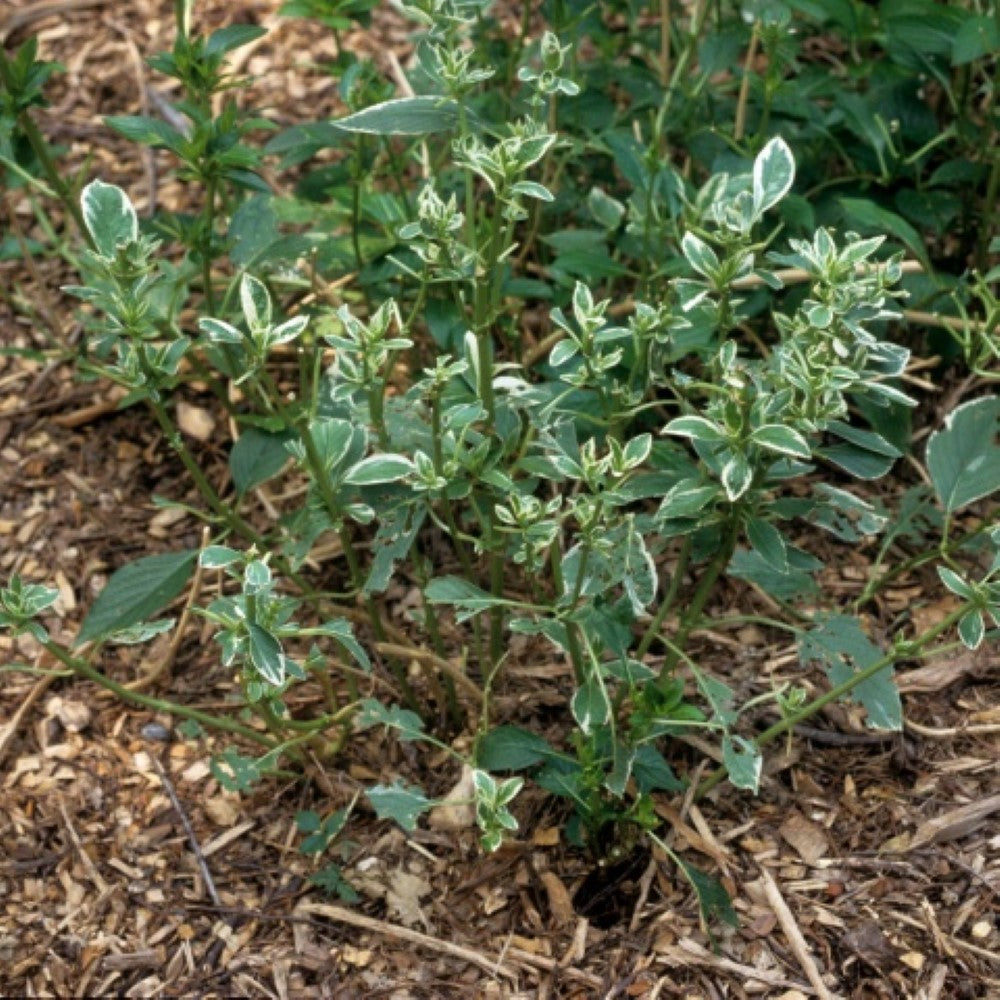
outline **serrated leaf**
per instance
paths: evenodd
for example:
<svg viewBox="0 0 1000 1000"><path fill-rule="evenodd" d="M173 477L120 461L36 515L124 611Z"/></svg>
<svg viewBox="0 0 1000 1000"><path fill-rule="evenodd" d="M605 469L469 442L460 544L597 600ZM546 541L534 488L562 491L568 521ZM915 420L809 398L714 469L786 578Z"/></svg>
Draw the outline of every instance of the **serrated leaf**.
<svg viewBox="0 0 1000 1000"><path fill-rule="evenodd" d="M728 894L722 884L716 879L675 855L676 860L685 877L695 891L701 917L707 924L717 918L733 927L739 927L739 919Z"/></svg>
<svg viewBox="0 0 1000 1000"><path fill-rule="evenodd" d="M296 436L290 430L274 433L255 428L247 428L234 444L230 453L229 464L234 486L239 494L243 495L250 490L278 474L291 457L286 444Z"/></svg>
<svg viewBox="0 0 1000 1000"><path fill-rule="evenodd" d="M759 789L763 760L761 753L755 744L743 737L727 733L723 738L722 744L723 752L723 760L730 782L736 787L749 790L756 794Z"/></svg>
<svg viewBox="0 0 1000 1000"><path fill-rule="evenodd" d="M134 208L126 193L120 187L94 180L84 188L81 197L81 205L85 223L99 254L106 259L114 258L118 247L138 239L138 219Z"/></svg>
<svg viewBox="0 0 1000 1000"><path fill-rule="evenodd" d="M658 750L646 742L637 749L632 770L639 792L643 794L653 791L660 790L671 792L684 792L685 784L678 779L670 766Z"/></svg>
<svg viewBox="0 0 1000 1000"><path fill-rule="evenodd" d="M760 152L755 159L752 172L754 213L758 217L781 200L790 189L794 181L795 173L795 163L791 150L780 136L771 140Z"/></svg>
<svg viewBox="0 0 1000 1000"><path fill-rule="evenodd" d="M398 781L391 786L379 785L369 789L366 794L379 819L392 819L408 832L413 832L420 815L432 808L435 803L426 797L418 786L407 786Z"/></svg>
<svg viewBox="0 0 1000 1000"><path fill-rule="evenodd" d="M377 725L381 725L396 730L402 741L414 741L425 737L424 724L420 717L414 712L396 705L387 706L374 699L365 699L361 704L356 720L357 727L364 729Z"/></svg>
<svg viewBox="0 0 1000 1000"><path fill-rule="evenodd" d="M122 567L111 576L84 620L77 638L77 644L97 639L137 624L160 610L181 593L190 578L197 556L197 551L185 551L145 557Z"/></svg>
<svg viewBox="0 0 1000 1000"><path fill-rule="evenodd" d="M397 135L419 135L453 130L458 123L459 111L456 101L433 96L419 96L389 100L375 105L336 121L336 125L339 129L350 132L384 136Z"/></svg>
<svg viewBox="0 0 1000 1000"><path fill-rule="evenodd" d="M977 500L982 499L1000 490L1000 396L986 396L960 405L946 417L944 427L930 436L926 451L927 467L937 494L947 512L952 513Z"/></svg>
<svg viewBox="0 0 1000 1000"><path fill-rule="evenodd" d="M868 639L856 618L836 615L820 619L816 628L802 634L799 644L799 656L803 664L816 660L825 665L831 684L837 686L849 680L857 673L872 666L882 658L882 651ZM868 724L876 729L898 730L902 728L902 708L899 693L894 682L892 666L888 664L885 668L855 687L851 695L864 706L868 714Z"/></svg>

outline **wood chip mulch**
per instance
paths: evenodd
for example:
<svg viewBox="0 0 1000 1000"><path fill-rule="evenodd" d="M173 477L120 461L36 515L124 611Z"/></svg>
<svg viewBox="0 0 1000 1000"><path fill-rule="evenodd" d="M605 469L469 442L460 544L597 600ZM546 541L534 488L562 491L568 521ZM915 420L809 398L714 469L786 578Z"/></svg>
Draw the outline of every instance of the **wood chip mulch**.
<svg viewBox="0 0 1000 1000"><path fill-rule="evenodd" d="M483 858L471 830L420 829L410 837L360 810L345 873L362 898L349 909L307 881L318 865L298 851L294 814L305 808L328 814L360 784L402 776L444 794L461 777L448 764L368 733L320 788L274 778L243 799L221 788L208 763L224 742L151 739L172 721L118 702L87 684L9 670L15 664L52 669L31 640L0 638L0 794L0 997L493 998L916 998L1000 998L1000 823L998 654L944 656L901 677L909 728L900 737L872 739L854 713L840 707L772 756L759 799L718 789L705 803L661 800L662 827L674 850L724 879L740 915L740 929L703 931L690 891L663 859L644 857L607 888L613 924L576 896L592 869L561 837L561 816L540 793L527 792L518 803L522 838ZM77 379L69 366L27 354L0 356L0 583L13 572L60 588L53 633L68 641L111 569L142 554L199 543L199 526L186 514L154 507L153 494L182 499L188 483L150 419L138 408L119 412L109 385ZM43 56L65 64L39 123L72 163L129 188L141 209L150 196L182 199L165 157L144 155L106 129L102 115L140 112L154 90L169 99L170 89L141 59L171 42L173 0L17 2L0 7L0 36L13 45L36 31ZM216 0L195 6L200 24L215 28L235 17L273 27L243 58L243 70L258 78L249 98L283 124L336 112L336 81L314 66L336 50L319 27L277 18L277 0L229 4ZM38 351L79 340L73 302L57 290L74 277L62 259L0 260L0 345ZM794 650L749 629L703 633L699 655L739 686L800 677ZM177 652L169 696L200 707L224 704L232 682L194 625ZM405 62L407 36L392 11L379 11L371 28L349 39L378 61L394 48ZM914 578L887 600L932 616L948 610ZM104 653L101 668L127 681L144 673L143 652L123 647ZM4 228L40 236L23 192L5 192ZM864 578L864 552L827 581L850 597ZM539 686L565 684L565 669L558 664L524 669ZM224 476L224 456L201 444L206 466Z"/></svg>

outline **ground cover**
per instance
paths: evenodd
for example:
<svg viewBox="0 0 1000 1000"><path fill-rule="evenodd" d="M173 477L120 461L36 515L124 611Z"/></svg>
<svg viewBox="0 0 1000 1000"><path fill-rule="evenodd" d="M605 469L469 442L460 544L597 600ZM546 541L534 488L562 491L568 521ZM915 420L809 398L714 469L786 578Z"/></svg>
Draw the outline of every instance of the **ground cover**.
<svg viewBox="0 0 1000 1000"><path fill-rule="evenodd" d="M722 752L697 734L677 739L669 760L692 784L687 792L653 794L658 834L675 854L720 879L740 917L740 928L702 924L691 886L660 851L632 854L600 866L568 838L566 805L530 783L516 801L517 832L494 854L483 854L469 815L436 810L410 832L378 820L362 800L351 820L341 871L360 899L349 907L307 880L326 863L301 853L300 812L327 818L373 783L416 782L435 800L452 790L462 773L450 755L372 728L351 739L333 763L311 762L308 781L279 774L241 796L226 790L209 759L230 744L219 734L161 742L177 719L113 698L89 683L6 672L2 739L5 861L2 948L6 992L40 995L733 996L987 996L997 988L996 868L996 647L988 643L897 667L906 723L895 735L868 730L859 706L830 705L765 760L759 796L718 787L696 802L693 791ZM4 262L3 346L21 349L0 358L2 471L0 571L59 587L50 631L69 642L113 569L139 557L203 546L200 522L182 508L156 508L153 494L197 502L185 469L145 409L117 409L121 396L107 381L80 382L64 359L44 352L56 342L80 344L77 305L58 289L79 280L57 256L10 254ZM140 112L162 92L141 57L172 44L171 5L107 13L94 4L60 4L50 9L17 6L1 28L13 43L37 30L44 55L66 65L38 122L73 164L90 155L88 174L127 188L141 213L152 189L161 207L182 211L190 191L169 177L170 158L116 138L99 116ZM789 681L815 696L827 687L821 670L803 676L795 640L741 616L767 617L781 609L761 584L732 577L715 592L686 649L699 666L748 698ZM301 59L337 56L332 34L310 23L280 19L267 3L247 14L272 30L238 59L258 81L244 99L286 125L343 113L336 82ZM238 688L201 620L147 646L106 647L100 665L107 674L202 712L226 710ZM505 636L510 652L491 712L560 744L574 684L572 661L532 635ZM923 633L959 606L932 571L919 568L893 581L866 610L876 639L905 618ZM229 417L209 392L186 387L176 417L210 482L227 490ZM818 584L844 608L864 594L878 546L837 546L813 528L795 540L829 559ZM908 370L924 395L919 426L931 434L958 405L984 395L983 377L929 365ZM396 87L411 54L409 33L397 16L379 10L371 26L344 34L344 47L370 55L388 86ZM426 682L413 647L413 610L420 607L421 580L403 576L378 597L378 611L392 631L382 645L409 640L405 676L418 688ZM28 635L4 641L4 659L50 669L55 666ZM11 235L43 239L24 199L7 192ZM312 551L309 570L334 581L342 574L343 552L334 545ZM919 451L879 487L893 496L918 478ZM296 498L261 486L254 514L263 518ZM469 637L445 616L443 645L454 657ZM207 6L198 13L210 29L229 23L225 5ZM307 688L288 696L292 709L308 714L316 695ZM379 662L371 684L393 690L392 670ZM984 505L958 515L971 526L991 513ZM295 370L279 357L275 376L288 385ZM671 653L654 648L649 661L658 666Z"/></svg>

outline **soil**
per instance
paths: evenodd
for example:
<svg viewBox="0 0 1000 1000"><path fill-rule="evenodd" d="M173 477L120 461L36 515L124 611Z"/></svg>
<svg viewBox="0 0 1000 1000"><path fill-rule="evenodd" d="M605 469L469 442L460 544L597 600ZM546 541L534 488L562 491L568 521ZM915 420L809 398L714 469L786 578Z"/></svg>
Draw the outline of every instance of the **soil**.
<svg viewBox="0 0 1000 1000"><path fill-rule="evenodd" d="M90 683L16 669L53 667L30 638L0 641L0 995L43 997L574 998L1000 998L999 653L950 653L900 673L908 727L890 738L873 735L853 708L832 710L770 757L758 798L721 786L702 801L661 796L662 834L674 852L721 879L734 901L741 925L702 927L691 890L661 854L637 853L604 869L566 843L561 809L537 789L518 798L519 838L483 857L473 829L421 826L411 835L375 818L359 799L344 871L361 896L350 908L308 881L320 863L300 853L294 815L305 808L327 815L373 781L418 781L430 795L443 795L461 778L448 759L370 731L350 743L338 765L305 781L274 777L243 798L226 792L210 771L209 759L227 744L216 735L186 741L171 719L114 698ZM111 570L137 556L200 544L200 525L183 511L158 507L151 498L191 499L188 479L145 409L116 409L118 396L106 382L81 379L57 346L81 347L76 303L58 290L74 279L72 265L55 253L0 261L0 346L24 350L0 355L0 581L14 573L60 588L51 632L68 643ZM185 195L165 155L144 153L103 126L104 115L135 113L172 89L141 60L172 43L172 0L8 2L0 7L0 37L15 45L37 32L41 54L65 65L37 122L73 168L127 187L138 206L183 204ZM337 113L336 83L315 64L335 55L333 40L320 26L277 18L277 0L233 3L197 3L197 24L214 29L234 19L262 23L271 32L240 57L255 85L243 96L283 125ZM698 660L750 691L802 678L793 647L756 629L718 628L699 635ZM163 684L173 700L202 708L224 705L234 683L196 621L188 627ZM500 700L509 720L545 727L547 710L562 710L571 679L564 664L529 646L509 668L518 685ZM907 608L932 621L949 610L932 575L914 574L889 591L872 626L884 630ZM392 79L391 51L406 65L407 33L389 9L366 30L349 33L345 42L370 55ZM224 423L206 399L187 399L215 427L193 444L216 484L226 479ZM143 675L165 650L119 647L102 652L99 667L125 683ZM4 192L3 232L44 239L23 191ZM870 553L861 547L823 582L846 601L861 589ZM762 595L734 588L723 592L717 614L761 607ZM699 747L678 744L676 766L690 775L704 757ZM404 624L405 587L389 593L385 615ZM825 682L818 673L805 679L817 691Z"/></svg>

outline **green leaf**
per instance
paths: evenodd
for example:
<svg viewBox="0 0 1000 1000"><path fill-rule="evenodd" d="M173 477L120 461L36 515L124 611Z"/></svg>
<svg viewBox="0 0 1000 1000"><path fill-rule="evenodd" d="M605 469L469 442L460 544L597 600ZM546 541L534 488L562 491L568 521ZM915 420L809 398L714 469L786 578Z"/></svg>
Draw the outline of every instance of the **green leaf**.
<svg viewBox="0 0 1000 1000"><path fill-rule="evenodd" d="M749 790L756 794L759 789L763 760L761 753L754 743L740 736L727 734L722 738L723 760L731 783L736 787Z"/></svg>
<svg viewBox="0 0 1000 1000"><path fill-rule="evenodd" d="M419 96L415 97L394 99L374 105L337 121L336 126L343 131L383 136L398 135L419 135L453 130L458 124L459 108L455 101L433 96Z"/></svg>
<svg viewBox="0 0 1000 1000"><path fill-rule="evenodd" d="M200 551L198 559L199 565L207 569L215 569L224 568L237 562L242 558L242 554L238 551L227 546L211 545Z"/></svg>
<svg viewBox="0 0 1000 1000"><path fill-rule="evenodd" d="M971 650L976 650L982 643L985 636L985 625L982 613L977 609L972 609L959 620L958 627L958 633L964 645Z"/></svg>
<svg viewBox="0 0 1000 1000"><path fill-rule="evenodd" d="M476 759L477 767L487 771L519 770L534 766L547 757L555 756L555 752L544 738L534 733L516 726L499 726L488 732L478 744Z"/></svg>
<svg viewBox="0 0 1000 1000"><path fill-rule="evenodd" d="M793 155L785 141L779 136L771 140L760 152L755 159L752 174L754 213L758 217L779 202L791 188L795 175L795 164Z"/></svg>
<svg viewBox="0 0 1000 1000"><path fill-rule="evenodd" d="M386 706L375 699L365 699L361 704L355 723L361 730L380 725L396 730L400 739L406 742L425 738L424 724L420 717L414 712L396 705Z"/></svg>
<svg viewBox="0 0 1000 1000"><path fill-rule="evenodd" d="M706 418L694 415L676 417L668 423L662 433L685 437L697 441L708 443L718 443L726 440L726 436L723 430L716 424Z"/></svg>
<svg viewBox="0 0 1000 1000"><path fill-rule="evenodd" d="M858 228L862 233L889 234L897 239L913 252L928 271L932 270L923 242L917 230L899 215L882 207L875 202L867 199L843 197L839 200L841 208L844 212L848 223Z"/></svg>
<svg viewBox="0 0 1000 1000"><path fill-rule="evenodd" d="M787 545L780 531L771 523L760 518L752 518L746 525L747 537L754 551L758 553L765 562L778 572L783 574L788 573L789 569Z"/></svg>
<svg viewBox="0 0 1000 1000"><path fill-rule="evenodd" d="M937 494L948 513L952 513L975 501L991 495L1000 489L1000 396L986 396L960 405L946 417L944 428L929 436L926 452L927 467Z"/></svg>
<svg viewBox="0 0 1000 1000"><path fill-rule="evenodd" d="M1000 50L1000 26L994 16L979 15L968 18L958 29L953 40L951 61L953 66L963 65L985 56L995 56Z"/></svg>
<svg viewBox="0 0 1000 1000"><path fill-rule="evenodd" d="M165 148L179 155L183 153L186 142L183 134L162 120L146 116L121 115L104 118L107 125L133 142L153 148Z"/></svg>
<svg viewBox="0 0 1000 1000"><path fill-rule="evenodd" d="M753 468L743 454L733 452L723 467L720 478L729 500L733 503L742 496L750 486L753 480Z"/></svg>
<svg viewBox="0 0 1000 1000"><path fill-rule="evenodd" d="M251 621L248 625L249 641L248 646L250 659L252 664L265 680L276 686L281 685L285 678L284 658L278 640L268 631Z"/></svg>
<svg viewBox="0 0 1000 1000"><path fill-rule="evenodd" d="M797 431L787 426L776 424L766 424L757 428L751 433L750 438L753 442L760 446L773 451L790 455L808 461L811 457L811 449L805 438Z"/></svg>
<svg viewBox="0 0 1000 1000"><path fill-rule="evenodd" d="M408 832L413 832L418 818L433 806L434 802L425 796L418 786L407 786L398 781L390 786L379 785L367 790L366 794L379 819L392 819Z"/></svg>
<svg viewBox="0 0 1000 1000"><path fill-rule="evenodd" d="M291 456L286 444L295 437L294 432L286 431L274 433L251 427L245 430L233 446L229 458L229 464L234 486L241 496L279 473Z"/></svg>
<svg viewBox="0 0 1000 1000"><path fill-rule="evenodd" d="M739 919L728 895L722 883L677 856L673 855L685 877L695 891L701 916L707 924L717 918L733 927L739 927Z"/></svg>
<svg viewBox="0 0 1000 1000"><path fill-rule="evenodd" d="M609 195L600 187L596 186L591 188L587 198L588 209L595 221L605 229L612 230L618 227L625 215L626 209L622 203Z"/></svg>
<svg viewBox="0 0 1000 1000"><path fill-rule="evenodd" d="M458 577L448 576L431 580L425 590L425 598L432 603L451 604L462 610L457 616L460 622L473 615L493 607L502 606L522 607L518 602L497 598L481 588Z"/></svg>
<svg viewBox="0 0 1000 1000"><path fill-rule="evenodd" d="M175 625L175 619L171 618L146 623L142 623L111 633L107 638L107 642L120 645L135 645L142 644L157 636L170 631Z"/></svg>
<svg viewBox="0 0 1000 1000"><path fill-rule="evenodd" d="M605 688L596 678L591 677L581 684L573 696L571 703L571 709L573 716L580 728L585 734L589 733L596 727L604 725L607 721L610 715L611 708Z"/></svg>
<svg viewBox="0 0 1000 1000"><path fill-rule="evenodd" d="M85 223L99 254L106 259L114 258L118 247L138 240L138 219L134 208L126 193L119 187L96 180L85 186L81 196L81 204Z"/></svg>
<svg viewBox="0 0 1000 1000"><path fill-rule="evenodd" d="M377 454L364 459L349 469L343 478L343 482L354 485L363 486L395 482L404 478L416 471L413 463L407 456L395 454Z"/></svg>
<svg viewBox="0 0 1000 1000"><path fill-rule="evenodd" d="M424 504L398 503L385 510L379 510L379 527L371 546L373 555L369 575L364 586L365 593L382 593L388 587L397 562L406 557L412 547L418 532L426 517L427 509Z"/></svg>
<svg viewBox="0 0 1000 1000"><path fill-rule="evenodd" d="M800 637L799 654L803 666L812 660L825 664L831 685L837 686L849 680L857 673L872 666L884 657L881 650L867 638L857 618L836 615L817 618L818 626ZM893 671L890 663L884 668L855 687L850 695L864 706L868 714L868 724L874 728L900 730L903 722L901 700L893 679Z"/></svg>
<svg viewBox="0 0 1000 1000"><path fill-rule="evenodd" d="M213 32L205 45L204 54L209 57L221 56L240 47L244 46L266 34L268 29L260 26L249 24L232 24Z"/></svg>
<svg viewBox="0 0 1000 1000"><path fill-rule="evenodd" d="M160 610L182 592L191 575L198 554L194 550L145 557L122 567L111 576L84 620L77 638L77 644L97 639L139 623Z"/></svg>
<svg viewBox="0 0 1000 1000"><path fill-rule="evenodd" d="M661 753L650 744L646 743L641 745L636 752L632 770L640 795L653 791L660 790L671 792L680 792L685 790L685 784L679 780Z"/></svg>

